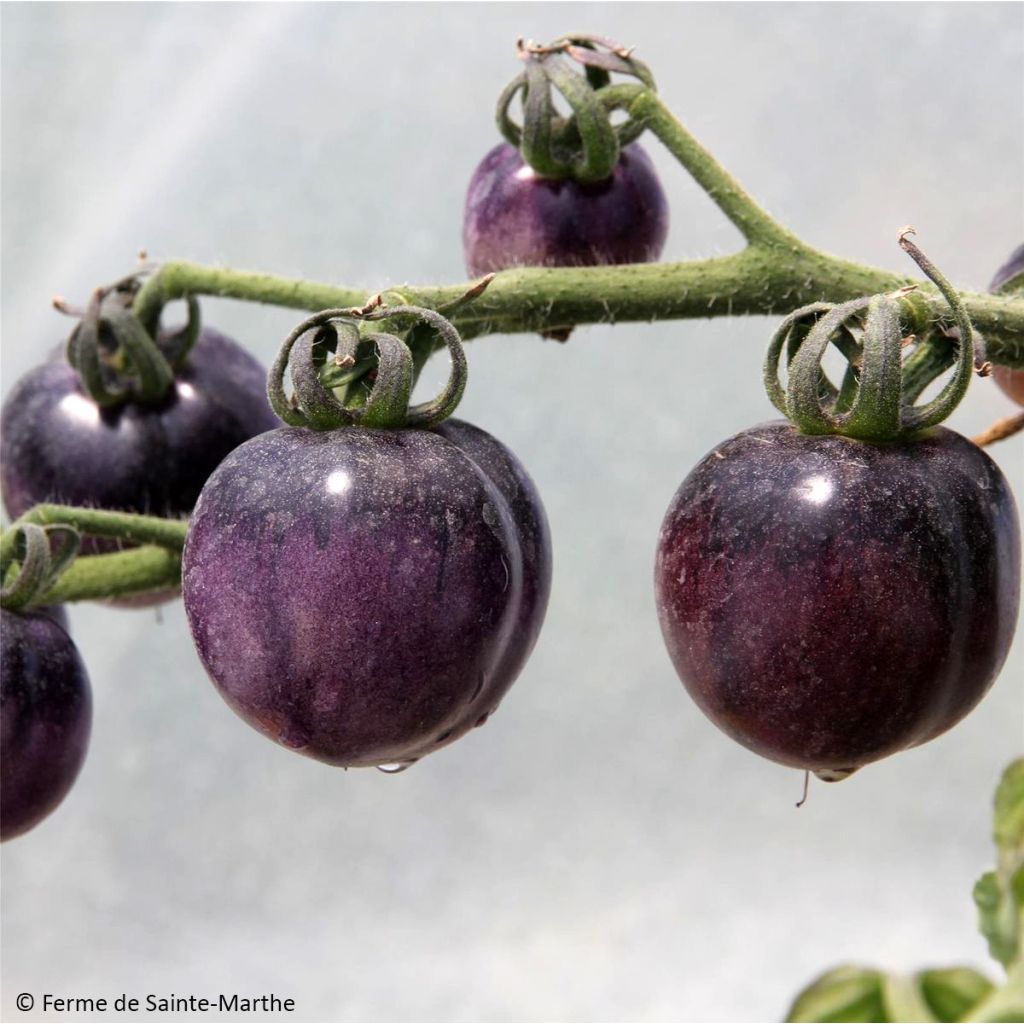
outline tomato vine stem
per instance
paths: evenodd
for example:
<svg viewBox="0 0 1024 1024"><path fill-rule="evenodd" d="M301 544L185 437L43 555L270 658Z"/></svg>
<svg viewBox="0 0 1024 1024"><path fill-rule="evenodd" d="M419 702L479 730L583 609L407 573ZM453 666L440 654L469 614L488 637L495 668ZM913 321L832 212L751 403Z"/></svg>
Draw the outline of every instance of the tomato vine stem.
<svg viewBox="0 0 1024 1024"><path fill-rule="evenodd" d="M814 301L842 302L867 294L890 291L915 283L910 277L850 262L808 249L792 253L788 258L753 244L737 254L698 261L578 268L518 268L497 273L486 293L451 317L464 340L496 333L524 333L585 324L788 314ZM217 296L305 310L364 305L373 291L177 261L166 263L146 282L136 299L135 311L141 318L169 301L193 295ZM960 296L976 328L984 334L993 363L1024 367L1024 299L964 291ZM400 286L401 301L435 309L450 303L472 287L472 281L448 286ZM947 314L945 302L931 284L920 282L920 293L935 320Z"/></svg>
<svg viewBox="0 0 1024 1024"><path fill-rule="evenodd" d="M5 566L12 558L17 542L18 528L26 524L35 524L41 526L69 526L82 533L93 537L114 538L130 543L156 545L179 554L184 546L188 520L169 519L130 513L52 504L38 504L17 519L0 537L0 560Z"/></svg>
<svg viewBox="0 0 1024 1024"><path fill-rule="evenodd" d="M486 293L451 317L464 340L494 333L543 332L585 324L752 315L785 315L815 301L843 302L865 295L891 291L916 283L933 319L945 318L949 313L935 285L878 268L845 260L814 249L773 218L647 87L617 87L633 121L646 125L748 241L746 248L735 254L695 261L574 268L517 268L496 274ZM368 290L176 260L164 263L147 279L135 298L134 311L143 323L157 323L162 306L170 301L204 294L312 311L363 305L373 293ZM987 341L989 358L996 364L1024 366L1024 296L964 292L961 296L968 315ZM464 297L472 282L443 286L400 286L397 302L437 309Z"/></svg>
<svg viewBox="0 0 1024 1024"><path fill-rule="evenodd" d="M499 333L549 333L586 324L789 314L814 302L843 303L868 295L913 288L922 318L951 323L946 301L935 284L826 254L809 245L772 217L671 112L649 86L635 85L605 87L601 99L608 107L627 111L631 123L646 128L661 142L741 233L748 244L735 254L693 261L572 268L519 267L495 274L481 295L479 281L436 286L401 285L383 294L384 303L445 311L464 340ZM184 542L186 523L94 510L38 506L21 520L41 524L63 522L87 533L155 547L80 559L64 574L52 592L65 600L129 593L177 582L178 557ZM200 296L224 297L314 312L330 308L363 307L375 293L366 289L174 260L161 264L143 283L134 298L133 312L144 325L157 325L165 303ZM976 329L984 336L988 358L995 364L1024 367L1024 295L963 292L959 298ZM949 364L953 347L922 353L919 378L925 380L933 362ZM435 345L415 347L416 371ZM8 530L3 539L7 554L15 539Z"/></svg>

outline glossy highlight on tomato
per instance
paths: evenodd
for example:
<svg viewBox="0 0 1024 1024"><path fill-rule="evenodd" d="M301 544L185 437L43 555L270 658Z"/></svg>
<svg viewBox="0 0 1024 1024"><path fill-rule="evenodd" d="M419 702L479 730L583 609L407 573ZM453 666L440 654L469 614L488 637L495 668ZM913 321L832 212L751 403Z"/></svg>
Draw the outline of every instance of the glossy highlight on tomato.
<svg viewBox="0 0 1024 1024"><path fill-rule="evenodd" d="M752 428L719 445L687 477L671 502L660 533L655 572L659 619L672 661L691 696L713 722L738 742L767 758L835 780L864 765L936 737L964 717L987 692L1005 660L1016 623L1020 585L1020 543L1016 509L1007 482L993 460L968 440L941 427L910 443L869 444L837 436L805 436L783 421Z"/></svg>
<svg viewBox="0 0 1024 1024"><path fill-rule="evenodd" d="M17 383L5 401L0 419L0 476L7 511L13 519L37 503L52 502L174 517L190 513L205 481L226 454L251 437L280 425L265 396L265 369L237 343L206 326L176 377L172 393L161 404L150 406L130 403L102 410L84 390L75 370L61 357L34 368ZM84 538L83 552L110 550L114 543Z"/></svg>
<svg viewBox="0 0 1024 1024"><path fill-rule="evenodd" d="M581 184L569 178L556 180L541 178L526 164L516 147L504 142L490 151L473 174L466 198L463 235L467 271L474 276L516 266L585 266L656 261L660 257L668 231L668 202L649 157L637 143L624 148L610 178L594 184Z"/></svg>
<svg viewBox="0 0 1024 1024"><path fill-rule="evenodd" d="M27 832L52 812L68 794L84 762L91 726L91 691L86 671L75 645L60 623L64 613L52 610L18 613L0 610L2 679L0 686L0 735L3 755L0 761L0 839L5 841Z"/></svg>
<svg viewBox="0 0 1024 1024"><path fill-rule="evenodd" d="M383 430L353 427L321 432L287 427L261 435L233 452L210 478L192 516L183 562L183 593L192 635L204 666L226 702L249 724L282 745L332 765L401 768L461 736L490 715L521 670L539 633L550 589L550 542L544 510L531 480L510 451L483 430L450 419L435 429Z"/></svg>

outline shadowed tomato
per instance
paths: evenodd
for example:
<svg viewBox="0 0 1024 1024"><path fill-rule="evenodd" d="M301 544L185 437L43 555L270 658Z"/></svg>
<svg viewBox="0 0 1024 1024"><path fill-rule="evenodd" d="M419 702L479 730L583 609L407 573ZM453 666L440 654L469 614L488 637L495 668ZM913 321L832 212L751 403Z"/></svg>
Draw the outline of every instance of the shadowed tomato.
<svg viewBox="0 0 1024 1024"><path fill-rule="evenodd" d="M992 376L1002 390L1018 404L1024 406L1024 371L1004 366L994 366ZM989 286L989 291L998 292L1006 283L1019 274L1024 273L1024 245L1020 245L1013 253L1004 265L999 268Z"/></svg>
<svg viewBox="0 0 1024 1024"><path fill-rule="evenodd" d="M625 147L610 178L594 184L581 184L569 178L554 180L541 178L526 164L515 146L503 142L490 151L473 175L466 198L463 237L467 269L472 276L516 266L583 266L657 261L662 251L668 230L668 203L648 155L636 144Z"/></svg>
<svg viewBox="0 0 1024 1024"><path fill-rule="evenodd" d="M992 459L969 441L943 427L907 444L870 444L836 436L805 436L787 423L771 423L743 432L714 449L680 486L665 516L657 551L656 590L661 627L674 665L691 696L716 725L743 745L770 759L838 780L860 766L936 737L964 717L981 699L999 672L1013 636L1019 599L1020 555L1016 509L1006 481Z"/></svg>
<svg viewBox="0 0 1024 1024"><path fill-rule="evenodd" d="M91 724L91 694L88 678L76 647L50 609L35 613L0 612L2 624L2 683L0 687L0 727L3 755L0 765L0 838L7 841L33 828L60 804L78 776L87 750Z"/></svg>
<svg viewBox="0 0 1024 1024"><path fill-rule="evenodd" d="M206 479L227 453L253 436L280 425L265 396L265 369L238 344L210 328L203 329L183 368L178 371L172 393L159 405L126 404L103 410L84 391L75 370L61 357L34 368L16 384L3 405L0 470L7 512L15 518L42 501L176 517L190 512ZM118 543L84 538L84 553L114 549Z"/></svg>

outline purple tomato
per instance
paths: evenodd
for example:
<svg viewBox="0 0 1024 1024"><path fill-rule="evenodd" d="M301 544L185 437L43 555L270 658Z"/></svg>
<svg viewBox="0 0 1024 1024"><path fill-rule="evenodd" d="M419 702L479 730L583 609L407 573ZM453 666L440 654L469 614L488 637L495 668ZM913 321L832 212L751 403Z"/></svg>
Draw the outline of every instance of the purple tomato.
<svg viewBox="0 0 1024 1024"><path fill-rule="evenodd" d="M84 761L91 727L91 693L86 671L76 648L66 631L48 614L1 611L2 681L0 685L0 732L3 754L0 764L0 839L7 840L28 831L54 810L70 790Z"/></svg>
<svg viewBox="0 0 1024 1024"><path fill-rule="evenodd" d="M805 436L787 423L770 423L745 431L714 449L683 482L666 513L657 550L656 593L661 626L674 666L694 700L719 728L748 748L775 761L837 779L866 764L934 738L964 717L986 693L1001 668L1014 634L1020 589L1020 540L1014 499L1000 470L980 448L943 427L909 444L869 444L837 436Z"/></svg>
<svg viewBox="0 0 1024 1024"><path fill-rule="evenodd" d="M1 409L0 472L7 511L14 518L40 502L96 507L174 517L190 512L206 479L228 452L253 436L281 424L269 407L265 391L265 369L239 345L211 328L204 328L184 366L177 373L173 391L161 404L152 406L129 403L110 409L100 408L83 389L76 371L61 357L33 369L14 386ZM84 539L84 553L113 549L117 543Z"/></svg>
<svg viewBox="0 0 1024 1024"><path fill-rule="evenodd" d="M332 765L401 768L484 722L518 675L538 636L550 588L550 543L543 507L531 481L514 456L494 438L469 424L450 421L432 430L378 430L354 427L322 432L286 427L253 439L228 456L206 484L191 521L183 562L183 594L192 634L203 663L222 696L244 720L280 744Z"/></svg>
<svg viewBox="0 0 1024 1024"><path fill-rule="evenodd" d="M1016 369L1004 366L994 366L992 376L998 385L1008 396L1018 404L1024 406L1024 370ZM1011 255L1005 264L998 269L989 287L990 292L998 292L1001 287L1014 277L1024 271L1024 245L1020 245Z"/></svg>
<svg viewBox="0 0 1024 1024"><path fill-rule="evenodd" d="M517 148L505 142L491 150L473 174L466 199L463 234L466 265L472 276L516 266L583 266L657 261L662 251L668 228L668 203L648 155L636 143L625 147L611 176L603 182L583 185L569 178L557 180L540 178L523 160Z"/></svg>

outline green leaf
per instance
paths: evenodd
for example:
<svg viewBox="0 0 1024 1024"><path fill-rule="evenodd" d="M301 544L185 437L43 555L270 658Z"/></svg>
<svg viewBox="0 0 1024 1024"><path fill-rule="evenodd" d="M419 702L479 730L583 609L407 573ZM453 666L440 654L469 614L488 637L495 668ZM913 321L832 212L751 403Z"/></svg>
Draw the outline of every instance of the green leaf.
<svg viewBox="0 0 1024 1024"><path fill-rule="evenodd" d="M933 1013L925 998L916 978L895 974L883 975L882 994L886 1020L911 1024L930 1024L938 1019Z"/></svg>
<svg viewBox="0 0 1024 1024"><path fill-rule="evenodd" d="M975 886L973 894L979 913L979 929L987 940L990 954L1002 964L1007 965L1013 960L1017 949L1017 917L1013 899L1004 891L996 872L990 871L981 877Z"/></svg>
<svg viewBox="0 0 1024 1024"><path fill-rule="evenodd" d="M1001 853L1013 854L1024 859L1024 757L1013 762L1004 773L995 795L995 810L994 833L995 842Z"/></svg>
<svg viewBox="0 0 1024 1024"><path fill-rule="evenodd" d="M988 942L991 955L1008 967L1019 957L1021 950L1021 934L1024 927L1024 759L1017 759L1006 768L996 792L993 835L998 851L998 865L995 871L986 873L975 886L974 898L979 910L979 927Z"/></svg>
<svg viewBox="0 0 1024 1024"><path fill-rule="evenodd" d="M994 987L991 981L979 972L969 968L949 968L922 971L916 977L923 999L936 1018L943 1022L959 1021L992 992Z"/></svg>
<svg viewBox="0 0 1024 1024"><path fill-rule="evenodd" d="M883 975L879 971L848 965L828 971L800 993L792 1005L786 1018L787 1022L818 1022L822 1024L833 1022L864 1022L882 1024L891 1020L886 1016L883 998Z"/></svg>

